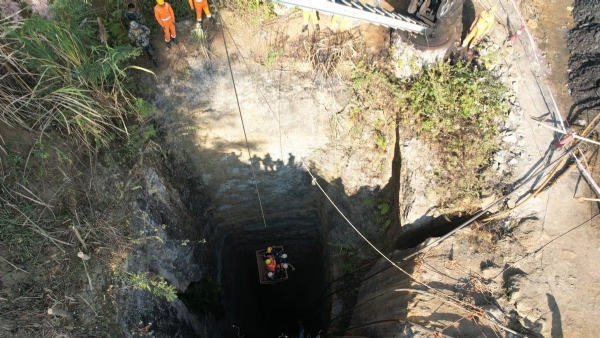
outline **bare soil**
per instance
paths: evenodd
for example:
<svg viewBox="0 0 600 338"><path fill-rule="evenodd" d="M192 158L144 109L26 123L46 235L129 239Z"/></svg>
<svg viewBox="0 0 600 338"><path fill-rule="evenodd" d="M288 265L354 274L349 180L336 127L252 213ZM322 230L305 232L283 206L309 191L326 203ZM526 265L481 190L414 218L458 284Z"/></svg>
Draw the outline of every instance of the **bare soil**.
<svg viewBox="0 0 600 338"><path fill-rule="evenodd" d="M527 21L531 32L537 45L542 51L539 55L547 73L548 83L554 95L563 118L567 118L570 110L573 104L573 100L570 94L568 82L568 72L570 55L567 40L567 34L575 25L572 14L573 7L573 0L560 0L550 1L530 0L521 2L521 10ZM520 39L527 39L527 35L522 35ZM516 21L514 29L519 24Z"/></svg>

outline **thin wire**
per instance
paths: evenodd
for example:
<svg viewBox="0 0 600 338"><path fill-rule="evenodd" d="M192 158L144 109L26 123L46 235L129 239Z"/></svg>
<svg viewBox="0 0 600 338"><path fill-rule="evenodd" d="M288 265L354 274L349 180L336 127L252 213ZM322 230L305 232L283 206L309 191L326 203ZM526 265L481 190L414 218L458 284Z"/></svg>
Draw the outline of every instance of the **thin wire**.
<svg viewBox="0 0 600 338"><path fill-rule="evenodd" d="M527 27L525 20L518 7L515 0L511 0L512 4L518 15L522 25L524 25L528 38L529 42L531 46L531 50L534 56L539 69L541 74L543 71L542 65L536 51L536 46L534 41L532 35ZM554 121L558 120L563 131L566 135L566 128L564 124L563 119L551 89L546 85L549 95L554 107L554 113L548 106L548 109L554 117ZM580 171L583 175L589 185L593 187L596 193L599 193L595 188L598 186L591 176L592 175L587 174L587 170L578 162L578 167ZM540 90L541 96L545 98L545 96L540 85ZM577 161L577 157L573 154L570 156ZM537 77L535 77L536 81L539 84ZM507 14L509 13L503 8Z"/></svg>
<svg viewBox="0 0 600 338"><path fill-rule="evenodd" d="M527 33L528 39L530 43L531 51L534 56L540 72L544 71L543 70L542 66L536 51L536 46L531 33L528 28L524 18L519 9L517 4L516 4L515 0L511 0L512 3L521 21L521 23L525 28L525 32ZM553 94L551 90L548 88L549 95L552 102L554 106L555 111L553 115L557 114L559 116L554 116L555 120L559 120L562 130L566 132L566 129L561 115ZM543 92L541 96L544 96ZM505 10L507 14L509 13Z"/></svg>
<svg viewBox="0 0 600 338"><path fill-rule="evenodd" d="M522 187L531 180L536 177L543 173L544 171L553 166L565 157L575 150L579 143L576 143L574 146L567 150L556 159L550 163L543 167L537 170L524 180L521 184L506 195L498 199L488 207L482 210L470 218L462 224L456 228L445 235L435 240L426 246L414 253L403 258L403 260L407 260L432 247L434 247L455 233L480 217L488 210L496 205L501 202L510 197L518 192L520 187Z"/></svg>
<svg viewBox="0 0 600 338"><path fill-rule="evenodd" d="M245 139L246 146L248 154L248 158L250 165L254 183L259 203L264 225L266 227L267 225L260 194L257 183L256 175L252 161L250 149L246 131L242 113L234 77L226 41L224 30L225 25L216 2L212 4L214 4L217 10L219 20L222 26L222 35L229 69L235 95L240 118Z"/></svg>

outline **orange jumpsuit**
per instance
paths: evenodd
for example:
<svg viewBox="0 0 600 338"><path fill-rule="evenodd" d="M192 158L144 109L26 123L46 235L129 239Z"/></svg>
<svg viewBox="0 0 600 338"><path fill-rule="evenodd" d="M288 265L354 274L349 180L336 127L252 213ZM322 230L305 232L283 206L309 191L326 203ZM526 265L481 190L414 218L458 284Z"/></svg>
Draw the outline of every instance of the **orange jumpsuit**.
<svg viewBox="0 0 600 338"><path fill-rule="evenodd" d="M211 16L207 0L188 0L190 6L192 10L195 9L196 13L197 21L200 22L202 21L202 11L205 11L204 12L209 19Z"/></svg>
<svg viewBox="0 0 600 338"><path fill-rule="evenodd" d="M273 273L277 270L276 269L277 264L274 258L271 258L271 264L266 265L268 271Z"/></svg>
<svg viewBox="0 0 600 338"><path fill-rule="evenodd" d="M176 38L175 22L175 18L172 7L165 1L164 5L159 5L157 4L154 8L155 17L157 21L164 31L165 41L170 43L171 38Z"/></svg>

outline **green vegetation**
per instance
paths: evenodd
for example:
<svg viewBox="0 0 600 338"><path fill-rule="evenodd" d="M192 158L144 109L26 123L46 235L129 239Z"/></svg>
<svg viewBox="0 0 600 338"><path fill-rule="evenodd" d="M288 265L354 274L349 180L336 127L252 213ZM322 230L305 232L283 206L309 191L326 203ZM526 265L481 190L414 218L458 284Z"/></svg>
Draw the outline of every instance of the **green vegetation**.
<svg viewBox="0 0 600 338"><path fill-rule="evenodd" d="M135 289L148 291L158 297L163 297L170 302L177 299L177 296L175 288L167 282L164 278L148 274L149 273L128 273L121 277L121 280L129 287Z"/></svg>
<svg viewBox="0 0 600 338"><path fill-rule="evenodd" d="M198 50L200 54L204 59L208 59L209 57L209 48L207 38L205 33L203 29L199 28L193 30L191 35L193 40L196 44L198 48Z"/></svg>
<svg viewBox="0 0 600 338"><path fill-rule="evenodd" d="M352 109L351 120L364 121L364 110L383 110L397 116L399 124L405 131L412 130L436 152L436 160L441 165L433 170L437 180L436 191L442 199L442 207L454 208L459 203L468 203L477 199L487 184L487 170L492 153L497 150L498 122L504 118L508 109L506 98L507 88L495 78L491 72L474 65L469 65L458 62L446 62L426 67L410 81L400 81L379 70L366 68L362 63L356 67L352 76L352 87L359 100L360 108ZM377 147L383 150L388 146L385 137L395 122L390 117L383 127L380 122L373 125L376 131L374 141Z"/></svg>
<svg viewBox="0 0 600 338"><path fill-rule="evenodd" d="M127 75L125 71L129 60L139 55L139 50L126 46L109 47L98 40L98 31L91 7L82 0L59 0L52 7L58 21L49 21L37 15L27 18L22 24L0 21L0 39L4 42L0 46L0 68L5 69L7 74L0 79L0 85L7 90L0 91L0 119L10 126L46 132L53 130L77 136L91 145L107 144L112 132L127 134L126 120L137 115L135 102L127 87ZM78 12L63 11L63 7L74 7Z"/></svg>
<svg viewBox="0 0 600 338"><path fill-rule="evenodd" d="M482 174L489 164L489 160L497 147L498 123L506 114L508 107L505 98L508 89L488 71L460 63L455 64L443 63L425 69L410 85L403 100L403 120L416 128L421 136L430 143L437 152L437 158L442 166L435 171L441 182L452 182L438 192L443 196L452 196L446 202L446 206L452 206L455 200L478 198L485 183L486 176Z"/></svg>
<svg viewBox="0 0 600 338"><path fill-rule="evenodd" d="M134 96L136 72L129 62L141 53L126 38L127 26L122 15L127 4L118 0L92 4L83 0L55 0L51 6L52 20L23 11L24 21L0 20L0 127L0 250L3 258L20 268L7 274L9 283L3 291L26 300L22 302L0 302L1 319L14 323L16 336L37 336L38 331L44 331L46 336L93 336L96 327L103 327L107 336L114 332L114 308L107 303L92 300L115 296L101 287L104 283L110 286L114 281L104 279L109 265L122 264L133 243L128 240L128 215L123 200L130 188L129 167L145 142L157 133L151 124L144 122L153 110L152 105ZM124 279L131 287L145 289L170 300L174 299L174 289L160 278L133 274ZM31 313L44 313L50 306L86 317L86 325L61 322L60 317L34 324ZM96 161L103 152L111 154L118 165L108 168ZM91 257L85 264L75 255L79 250ZM79 292L80 298L66 301L63 295L76 297ZM56 300L48 303L43 295Z"/></svg>
<svg viewBox="0 0 600 338"><path fill-rule="evenodd" d="M333 256L341 260L338 265L340 268L340 272L342 275L356 270L359 266L360 261L358 255L358 249L354 243L330 243L330 245L338 251Z"/></svg>
<svg viewBox="0 0 600 338"><path fill-rule="evenodd" d="M283 51L281 49L277 48L278 49L269 48L267 55L267 58L265 62L265 66L269 67L275 63L280 55L281 55Z"/></svg>
<svg viewBox="0 0 600 338"><path fill-rule="evenodd" d="M225 6L239 14L246 22L254 24L260 24L272 19L276 16L273 8L273 4L269 2L265 1L257 0L227 0L223 2Z"/></svg>
<svg viewBox="0 0 600 338"><path fill-rule="evenodd" d="M392 204L389 200L383 199L369 198L365 200L365 204L370 205L375 205L375 209L372 217L373 220L380 230L385 231L391 224L393 220Z"/></svg>
<svg viewBox="0 0 600 338"><path fill-rule="evenodd" d="M351 87L356 94L358 94L359 104L350 110L351 134L358 135L363 132L365 126L368 122L367 116L376 114L377 111L382 111L385 118L377 118L368 125L374 129L373 138L373 143L374 147L382 151L387 151L389 143L389 139L388 135L391 135L395 126L395 116L397 108L395 103L399 101L402 94L401 87L397 84L393 78L389 77L381 71L374 69L368 69L360 62L351 74Z"/></svg>
<svg viewBox="0 0 600 338"><path fill-rule="evenodd" d="M387 148L388 142L387 138L383 132L379 131L375 134L375 143L377 146L377 148L383 151L385 151Z"/></svg>

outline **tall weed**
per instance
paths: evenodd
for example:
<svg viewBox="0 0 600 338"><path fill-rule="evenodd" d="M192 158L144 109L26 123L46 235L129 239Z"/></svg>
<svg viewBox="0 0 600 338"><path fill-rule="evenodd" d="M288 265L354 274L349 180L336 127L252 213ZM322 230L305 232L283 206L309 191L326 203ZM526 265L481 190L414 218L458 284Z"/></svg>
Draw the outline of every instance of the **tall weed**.
<svg viewBox="0 0 600 338"><path fill-rule="evenodd" d="M109 47L98 40L96 22L91 15L92 11L83 0L65 0L56 3L52 10L58 14L66 2L78 8L76 15L70 11L57 15L61 22L49 21L35 14L19 25L6 20L0 22L0 41L0 68L5 69L7 74L0 79L0 119L8 125L34 130L46 131L52 129L81 137L84 141L99 144L108 142L110 132L127 133L125 121L129 116L136 116L133 98L125 86L127 61L140 54L138 50L128 46Z"/></svg>

